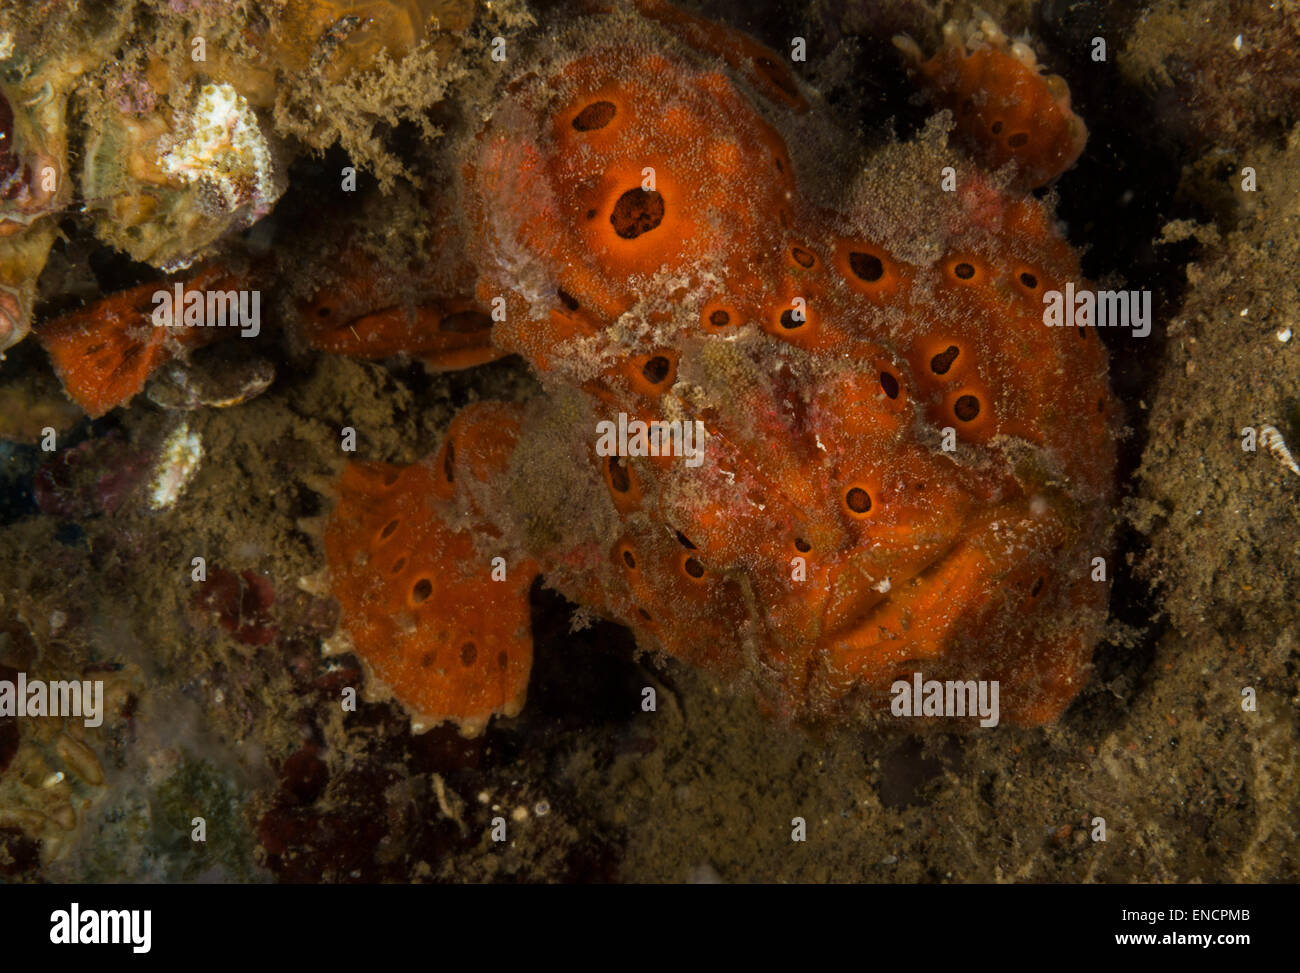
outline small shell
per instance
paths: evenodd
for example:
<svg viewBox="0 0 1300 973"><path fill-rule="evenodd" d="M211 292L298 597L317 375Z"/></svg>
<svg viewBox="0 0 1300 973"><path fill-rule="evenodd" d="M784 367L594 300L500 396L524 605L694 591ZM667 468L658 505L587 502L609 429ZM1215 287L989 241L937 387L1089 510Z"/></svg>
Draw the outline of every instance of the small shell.
<svg viewBox="0 0 1300 973"><path fill-rule="evenodd" d="M56 742L55 749L60 759L72 769L78 776L91 785L103 784L105 778L101 764L91 749L63 733Z"/></svg>
<svg viewBox="0 0 1300 973"><path fill-rule="evenodd" d="M1274 458L1293 473L1300 477L1300 469L1292 455L1281 433L1271 425L1263 425L1260 429L1259 440Z"/></svg>
<svg viewBox="0 0 1300 973"><path fill-rule="evenodd" d="M160 458L151 482L149 498L149 506L155 510L166 510L174 504L199 468L203 455L203 448L200 437L189 429L188 423L183 422L167 436L162 448Z"/></svg>
<svg viewBox="0 0 1300 973"><path fill-rule="evenodd" d="M349 636L344 631L339 631L334 635L321 641L321 655L328 657L353 652L354 646Z"/></svg>
<svg viewBox="0 0 1300 973"><path fill-rule="evenodd" d="M274 365L263 359L231 361L224 360L206 361L202 368L191 368L179 362L169 363L150 379L146 392L149 399L163 408L189 411L204 407L224 408L244 403L261 394L271 385L275 377Z"/></svg>
<svg viewBox="0 0 1300 973"><path fill-rule="evenodd" d="M300 577L297 583L298 588L306 593L321 597L327 596L331 591L331 576L327 570L323 570ZM345 650L350 651L350 648Z"/></svg>

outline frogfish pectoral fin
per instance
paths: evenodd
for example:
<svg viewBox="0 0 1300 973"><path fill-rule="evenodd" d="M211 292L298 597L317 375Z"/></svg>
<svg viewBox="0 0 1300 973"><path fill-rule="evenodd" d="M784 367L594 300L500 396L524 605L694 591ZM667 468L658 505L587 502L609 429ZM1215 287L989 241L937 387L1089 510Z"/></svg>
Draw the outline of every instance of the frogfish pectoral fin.
<svg viewBox="0 0 1300 973"><path fill-rule="evenodd" d="M342 608L342 623L370 678L384 685L410 714L417 729L452 721L466 737L479 734L493 715L516 716L524 704L532 659L528 590L537 574L536 563L507 551L492 553L491 530L476 522L479 513L460 502L471 485L476 497L489 479L504 470L519 425L513 408L485 402L465 410L451 425L441 450L431 459L407 467L371 462L350 463L338 484L339 499L324 533L333 591Z"/></svg>

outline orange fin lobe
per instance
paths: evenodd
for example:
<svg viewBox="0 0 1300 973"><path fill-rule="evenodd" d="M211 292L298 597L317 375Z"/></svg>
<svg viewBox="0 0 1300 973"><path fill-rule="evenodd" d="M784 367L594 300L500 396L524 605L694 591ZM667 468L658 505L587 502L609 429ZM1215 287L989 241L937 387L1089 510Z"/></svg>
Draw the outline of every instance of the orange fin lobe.
<svg viewBox="0 0 1300 973"><path fill-rule="evenodd" d="M896 38L896 44L909 57L935 103L953 111L959 133L987 167L993 170L1014 162L1020 188L1029 189L1049 184L1074 164L1086 144L1087 130L1082 120L1072 111L1068 86L1059 75L1044 75L1031 50L1024 43L1011 41L990 21L979 21L969 41L961 41L957 27L947 24L942 49L924 61L919 48L907 37Z"/></svg>
<svg viewBox="0 0 1300 973"><path fill-rule="evenodd" d="M102 298L50 321L38 329L37 336L47 352L68 396L92 418L98 418L119 405L125 404L141 391L152 372L178 352L213 341L225 329L205 327L166 327L154 325L155 297L161 290L170 293L171 283L151 282ZM185 291L225 290L238 285L237 279L216 265L201 272L183 285Z"/></svg>
<svg viewBox="0 0 1300 973"><path fill-rule="evenodd" d="M532 657L528 592L538 569L532 561L485 552L474 540L488 533L480 524L464 530L452 527L458 500L468 499L473 509L473 493L506 468L517 431L517 417L510 407L485 402L458 415L434 459L404 468L372 461L349 464L339 483L339 500L326 528L325 545L334 594L341 606L344 627L369 676L386 686L411 715L417 730L450 720L468 737L479 734L493 715L515 716L524 704Z"/></svg>

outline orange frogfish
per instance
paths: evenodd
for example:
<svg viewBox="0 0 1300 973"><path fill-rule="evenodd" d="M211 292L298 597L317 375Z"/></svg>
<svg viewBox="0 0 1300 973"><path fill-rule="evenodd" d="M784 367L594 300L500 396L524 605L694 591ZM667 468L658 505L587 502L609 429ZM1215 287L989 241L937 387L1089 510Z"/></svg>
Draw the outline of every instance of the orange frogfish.
<svg viewBox="0 0 1300 973"><path fill-rule="evenodd" d="M1081 281L1078 256L1058 232L1049 208L1027 192L1070 167L1087 137L1060 78L1046 78L1026 50L990 29L962 39L950 30L934 58L900 41L943 114L913 143L893 143L848 165L817 99L781 56L744 36L650 0L602 15L540 40L459 142L452 201L474 282L445 304L337 316L318 299L302 326L316 346L370 358L409 351L440 367L466 367L513 353L529 363L543 391L526 403L480 402L455 416L437 453L409 467L357 461L344 471L323 541L349 647L422 727L451 720L469 735L524 706L532 657L528 593L537 576L588 612L626 624L642 649L680 659L755 692L774 715L802 721L889 712L889 688L899 679L998 680L1003 719L1026 727L1054 721L1083 687L1107 616L1108 584L1093 578L1093 559L1108 554L1117 408L1107 385L1107 357L1093 329L1045 326L1044 295Z"/></svg>

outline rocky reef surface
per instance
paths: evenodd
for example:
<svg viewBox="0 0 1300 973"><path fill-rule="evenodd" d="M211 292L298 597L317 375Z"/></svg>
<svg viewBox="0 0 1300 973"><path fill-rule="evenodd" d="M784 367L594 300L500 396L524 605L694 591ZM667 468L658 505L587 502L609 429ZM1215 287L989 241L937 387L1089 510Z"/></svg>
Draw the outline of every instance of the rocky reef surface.
<svg viewBox="0 0 1300 973"><path fill-rule="evenodd" d="M1090 136L1078 163L1044 192L1091 281L1153 293L1155 323L1148 339L1103 334L1121 426L1113 587L1089 682L1059 719L1042 728L910 733L873 722L790 727L729 680L640 648L628 628L586 614L540 583L529 594L533 654L527 706L469 739L448 724L417 733L399 703L367 692L341 707L364 667L335 643L340 609L323 579L322 525L349 457L405 465L435 453L456 411L483 400L528 401L541 391L536 373L512 357L453 372L428 368L429 351L361 357L323 353L294 324L322 293L365 304L369 287L407 305L453 294L466 278L464 241L445 234L447 200L430 189L510 74L510 51L548 44L590 11L577 5L467 0L169 0L120 4L0 3L0 491L0 680L99 683L101 720L0 716L0 874L10 881L1295 881L1300 792L1296 761L1300 652L1300 365L1300 112L1296 6L1213 1L986 3L989 15L1065 80ZM688 9L783 52L804 37L810 55L791 66L841 137L906 163L936 149L932 106L919 97L897 34L934 51L954 10L913 0L864 5L822 0L811 5L710 3ZM102 351L85 336L164 286L205 273L260 282L265 330L256 342L146 341L91 399L70 397ZM795 166L823 165L822 186L843 186L849 162L815 140L792 147ZM340 446L346 428L363 431L355 455Z"/></svg>

